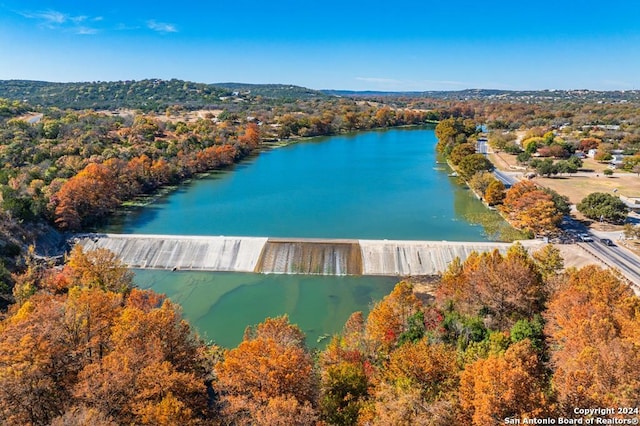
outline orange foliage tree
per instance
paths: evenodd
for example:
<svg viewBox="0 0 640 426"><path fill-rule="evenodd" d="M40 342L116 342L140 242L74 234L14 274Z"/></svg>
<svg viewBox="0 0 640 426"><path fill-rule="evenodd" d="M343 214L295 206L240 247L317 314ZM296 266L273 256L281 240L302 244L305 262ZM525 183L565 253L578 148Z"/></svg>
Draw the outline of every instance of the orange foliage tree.
<svg viewBox="0 0 640 426"><path fill-rule="evenodd" d="M413 292L413 286L404 280L397 284L392 292L375 305L369 314L366 324L366 331L369 341L373 345L372 350L379 353L383 357L390 352L391 349L396 346L403 333L409 331L409 319L417 313L421 311L422 304Z"/></svg>
<svg viewBox="0 0 640 426"><path fill-rule="evenodd" d="M77 285L89 287L97 287L103 290L108 290L113 292L126 293L131 290L133 283L133 274L121 261L114 253L107 249L103 249L99 248L95 250L86 251L79 245L75 245L68 257L67 262L62 273L69 278L69 286Z"/></svg>
<svg viewBox="0 0 640 426"><path fill-rule="evenodd" d="M201 341L193 334L176 306L155 293L130 288L127 277L90 260L101 259L101 252L94 258L91 253L78 252L73 256L74 260L62 287L35 285L43 289L12 309L0 328L0 424L70 424L72 418L92 419L98 424L196 424L206 417L213 418L208 407L207 376L210 372ZM51 288L60 294L49 294Z"/></svg>
<svg viewBox="0 0 640 426"><path fill-rule="evenodd" d="M260 423L266 419L272 422L283 424L296 413L300 413L302 419L316 418L315 408L317 397L317 390L312 358L304 345L304 336L297 326L291 325L286 317L270 318L254 328L248 329L243 340L237 348L231 350L225 355L224 360L216 365L217 381L221 394L222 411L229 421L242 424L273 424L275 423ZM275 407L284 407L287 411L281 414L285 417L277 420Z"/></svg>
<svg viewBox="0 0 640 426"><path fill-rule="evenodd" d="M547 323L546 328L552 350L551 359L554 371L553 382L561 407L568 413L576 406L624 406L637 404L640 393L640 378L636 372L640 361L640 300L633 294L632 290L611 271L592 266L588 266L580 270L572 272L551 299L546 314Z"/></svg>
<svg viewBox="0 0 640 426"><path fill-rule="evenodd" d="M501 209L509 218L512 224L517 227L528 231L536 235L545 235L556 231L558 225L562 219L562 215L553 200L553 197L542 190L537 188L535 184L529 181L520 181L511 187L506 193Z"/></svg>
<svg viewBox="0 0 640 426"><path fill-rule="evenodd" d="M103 217L112 211L120 202L116 185L116 178L111 169L101 164L91 163L79 173L64 184L55 196L55 223L63 229L77 230L88 217L98 218Z"/></svg>
<svg viewBox="0 0 640 426"><path fill-rule="evenodd" d="M457 404L453 395L458 385L458 369L455 351L443 344L430 344L424 339L415 343L406 343L393 351L388 362L381 368L374 395L375 401L376 424L433 424L454 423Z"/></svg>
<svg viewBox="0 0 640 426"><path fill-rule="evenodd" d="M544 284L537 267L522 245L516 243L510 247L506 255L502 255L496 250L490 253L471 254L464 263L453 262L442 278L437 293L437 302L444 307L450 302L461 313L472 316L484 314L498 330L506 330L520 319L528 319L542 310L546 295Z"/></svg>
<svg viewBox="0 0 640 426"><path fill-rule="evenodd" d="M539 417L544 413L548 413L549 408L546 393L546 388L543 369L537 353L528 340L523 340L513 345L502 355L493 355L485 359L480 359L466 367L460 377L459 399L462 412L459 424L471 424L480 426L504 424L504 418L515 418L519 419Z"/></svg>

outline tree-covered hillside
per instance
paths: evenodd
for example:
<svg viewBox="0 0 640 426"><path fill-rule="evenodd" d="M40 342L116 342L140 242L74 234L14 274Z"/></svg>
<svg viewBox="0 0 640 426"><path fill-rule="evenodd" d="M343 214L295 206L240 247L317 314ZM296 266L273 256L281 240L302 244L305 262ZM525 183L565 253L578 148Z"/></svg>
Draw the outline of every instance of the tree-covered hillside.
<svg viewBox="0 0 640 426"><path fill-rule="evenodd" d="M21 80L10 80L0 81L0 98L24 101L32 105L51 107L79 109L112 109L123 108L140 109L146 111L162 111L168 107L177 105L189 109L223 109L229 105L241 103L253 103L256 97L262 97L260 101L323 98L329 97L317 91L290 85L254 85L235 83L213 84L197 83L174 79L170 80L148 79L139 81L93 82L61 83Z"/></svg>

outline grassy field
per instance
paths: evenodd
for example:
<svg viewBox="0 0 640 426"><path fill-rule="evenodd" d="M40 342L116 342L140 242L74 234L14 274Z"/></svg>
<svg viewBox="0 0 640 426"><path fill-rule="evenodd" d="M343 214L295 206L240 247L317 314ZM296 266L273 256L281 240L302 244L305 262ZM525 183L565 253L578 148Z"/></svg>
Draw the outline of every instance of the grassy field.
<svg viewBox="0 0 640 426"><path fill-rule="evenodd" d="M595 192L602 192L630 197L640 197L640 177L636 174L626 172L616 171L612 177L605 177L603 173L607 166L590 159L585 159L583 166L578 175L565 175L548 178L544 177L535 177L533 181L542 186L548 187L569 198L572 204L576 204L589 194ZM514 155L501 153L497 154L490 154L490 159L497 168L507 171L516 171L519 166ZM524 169L521 173L527 173Z"/></svg>
<svg viewBox="0 0 640 426"><path fill-rule="evenodd" d="M541 177L537 177L532 179L538 184L552 189L559 193L568 196L572 204L577 204L585 197L591 193L596 192L601 192L622 195L629 197L640 197L640 179L636 174L622 173L616 173L610 177L606 177L600 173L596 175L594 172L593 176L566 176L549 178Z"/></svg>

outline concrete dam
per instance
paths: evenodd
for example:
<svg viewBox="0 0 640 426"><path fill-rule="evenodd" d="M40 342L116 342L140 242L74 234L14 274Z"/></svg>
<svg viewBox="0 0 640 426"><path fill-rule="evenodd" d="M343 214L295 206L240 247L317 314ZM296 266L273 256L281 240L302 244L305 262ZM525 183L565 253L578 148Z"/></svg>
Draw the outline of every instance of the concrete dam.
<svg viewBox="0 0 640 426"><path fill-rule="evenodd" d="M497 249L504 254L511 244L494 242L409 241L405 240L362 240L328 239L204 236L149 235L136 234L87 234L77 236L74 240L86 250L104 248L114 252L128 267L145 269L246 272L292 274L349 275L382 275L393 276L416 275L433 275L443 272L455 257L465 260L473 251L485 252ZM545 244L538 240L520 241L527 250L536 250Z"/></svg>

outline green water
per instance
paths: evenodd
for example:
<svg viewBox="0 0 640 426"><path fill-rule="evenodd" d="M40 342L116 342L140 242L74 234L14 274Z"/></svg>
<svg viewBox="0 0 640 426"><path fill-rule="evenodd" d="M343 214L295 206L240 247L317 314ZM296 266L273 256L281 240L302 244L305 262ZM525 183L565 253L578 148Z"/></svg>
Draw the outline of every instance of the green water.
<svg viewBox="0 0 640 426"><path fill-rule="evenodd" d="M446 175L451 171L437 161L435 150L436 138L431 128L380 131L318 139L268 151L227 171L194 181L159 199L153 204L120 218L106 229L111 232L159 234L390 239L481 241L495 239L506 226L496 213L489 211L465 188ZM136 282L142 287L150 287L164 293L183 306L185 316L205 337L225 346L237 346L245 326L261 322L265 317L286 314L308 334L308 343L314 347L319 336L339 331L350 314L357 310L367 311L371 303L389 292L398 278L390 277L332 277L150 271L137 271Z"/></svg>
<svg viewBox="0 0 640 426"><path fill-rule="evenodd" d="M153 270L136 270L136 282L140 287L151 288L158 292L163 293L182 306L185 317L199 332L204 339L226 347L234 347L240 342L246 326L262 322L265 318L285 314L306 333L308 346L315 347L326 344L328 339L322 337L339 331L349 316L356 310L367 312L372 304L390 292L398 279L391 277L357 277L351 276L329 277L306 275L271 275L240 273L169 272Z"/></svg>

